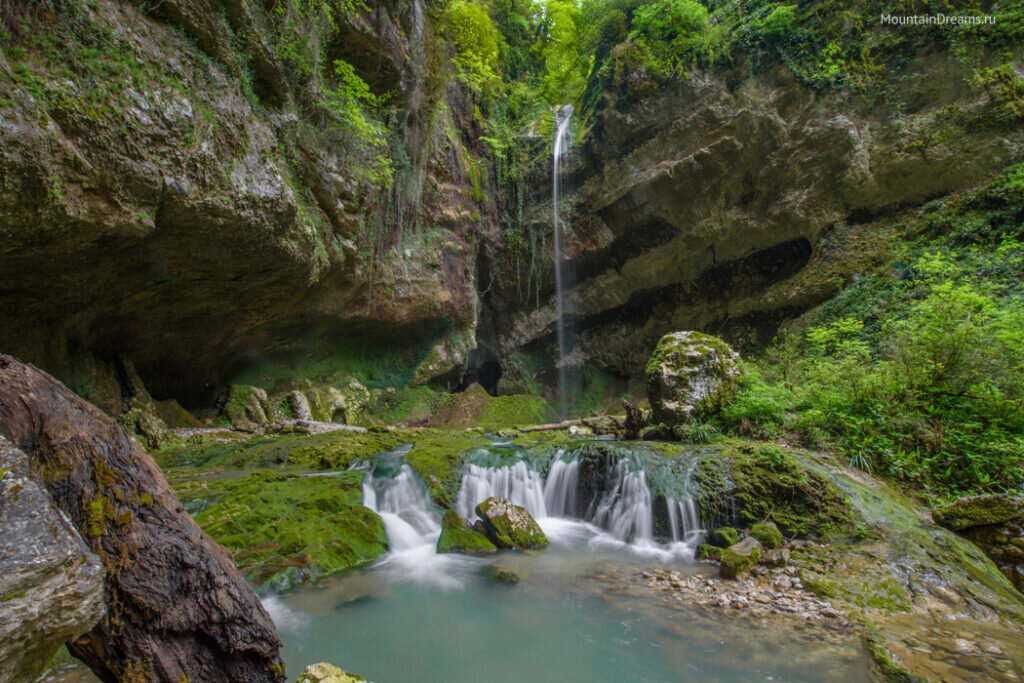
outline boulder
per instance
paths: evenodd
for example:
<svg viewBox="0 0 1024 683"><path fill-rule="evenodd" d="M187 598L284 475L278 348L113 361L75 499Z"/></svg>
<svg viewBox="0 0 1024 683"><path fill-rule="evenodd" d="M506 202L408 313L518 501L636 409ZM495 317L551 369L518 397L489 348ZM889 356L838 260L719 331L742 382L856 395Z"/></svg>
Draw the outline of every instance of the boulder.
<svg viewBox="0 0 1024 683"><path fill-rule="evenodd" d="M91 551L100 556L104 567L106 615L87 633L67 645L72 654L86 663L101 680L222 681L226 683L283 682L284 666L274 625L249 585L240 576L229 553L202 532L182 506L155 463L114 420L67 389L50 376L7 355L0 355L0 434L24 451L59 509L68 517Z"/></svg>
<svg viewBox="0 0 1024 683"><path fill-rule="evenodd" d="M774 523L769 522L767 523L754 524L751 528L750 535L756 539L767 549L774 549L779 547L782 541L782 535L780 531Z"/></svg>
<svg viewBox="0 0 1024 683"><path fill-rule="evenodd" d="M442 520L442 530L437 545L437 553L458 553L472 555L482 555L496 552L497 548L486 535L472 528L455 510L449 509L444 514Z"/></svg>
<svg viewBox="0 0 1024 683"><path fill-rule="evenodd" d="M788 566L790 559L790 550L783 548L776 548L761 554L760 564L775 568Z"/></svg>
<svg viewBox="0 0 1024 683"><path fill-rule="evenodd" d="M739 356L728 344L714 336L692 331L672 332L661 338L647 364L645 374L646 388L653 412L653 422L672 426L684 423L695 417L704 417L718 412L735 394L740 373Z"/></svg>
<svg viewBox="0 0 1024 683"><path fill-rule="evenodd" d="M0 681L29 681L37 678L50 658L65 641L72 640L90 630L104 613L103 590L103 567L99 558L88 549L80 535L54 504L50 495L31 472L27 456L0 436L0 596Z"/></svg>
<svg viewBox="0 0 1024 683"><path fill-rule="evenodd" d="M498 548L513 549L536 549L546 547L549 542L543 531L525 508L513 504L508 499L492 497L477 505L475 509L487 531L487 536Z"/></svg>
<svg viewBox="0 0 1024 683"><path fill-rule="evenodd" d="M720 561L720 574L722 578L731 579L743 578L759 563L762 549L761 545L755 538L751 536L723 551Z"/></svg>
<svg viewBox="0 0 1024 683"><path fill-rule="evenodd" d="M356 675L346 673L337 667L328 663L319 663L310 665L298 676L297 683L356 683L366 681L363 677Z"/></svg>
<svg viewBox="0 0 1024 683"><path fill-rule="evenodd" d="M992 494L961 498L946 505L941 506L933 510L933 518L937 524L955 531L977 526L1001 524L1017 517L1024 516L1024 498L1007 494Z"/></svg>
<svg viewBox="0 0 1024 683"><path fill-rule="evenodd" d="M727 548L735 544L739 541L739 535L735 528L729 527L724 527L713 530L708 538L709 544L720 548Z"/></svg>
<svg viewBox="0 0 1024 683"><path fill-rule="evenodd" d="M267 393L264 389L255 386L235 384L230 386L220 413L229 420L233 426L252 424L265 424L271 421L272 414Z"/></svg>

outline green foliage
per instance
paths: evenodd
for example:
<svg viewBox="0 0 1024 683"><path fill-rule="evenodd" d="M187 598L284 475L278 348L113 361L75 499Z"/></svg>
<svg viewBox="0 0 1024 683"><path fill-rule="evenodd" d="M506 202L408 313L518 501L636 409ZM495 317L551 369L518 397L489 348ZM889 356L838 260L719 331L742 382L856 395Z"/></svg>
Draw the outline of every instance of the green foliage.
<svg viewBox="0 0 1024 683"><path fill-rule="evenodd" d="M368 85L346 61L335 60L332 77L327 83L320 86L324 108L330 113L326 127L354 158L351 169L377 184L391 182L393 169L382 124L368 113L379 110L382 100L372 93ZM370 164L362 163L366 159Z"/></svg>
<svg viewBox="0 0 1024 683"><path fill-rule="evenodd" d="M747 375L734 402L721 415L722 426L734 432L766 438L788 437L812 446L834 448L853 466L886 474L935 497L1016 490L1024 485L1024 245L1017 238L1021 230L1019 197L1024 189L1021 167L1016 165L990 184L944 203L934 203L910 230L919 236L904 246L891 262L847 289L813 315L803 329L778 343Z"/></svg>
<svg viewBox="0 0 1024 683"><path fill-rule="evenodd" d="M484 6L473 0L453 0L446 8L442 30L444 35L455 47L455 62L460 80L469 88L479 93L492 93L498 86L501 80L496 68L498 62L501 37L495 25Z"/></svg>

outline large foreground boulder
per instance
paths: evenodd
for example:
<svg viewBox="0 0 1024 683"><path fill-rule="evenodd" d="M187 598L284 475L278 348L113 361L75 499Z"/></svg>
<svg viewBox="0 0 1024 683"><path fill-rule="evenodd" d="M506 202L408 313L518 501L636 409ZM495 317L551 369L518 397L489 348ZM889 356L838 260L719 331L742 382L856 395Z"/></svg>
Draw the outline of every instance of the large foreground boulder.
<svg viewBox="0 0 1024 683"><path fill-rule="evenodd" d="M0 436L0 681L34 681L61 644L90 630L104 613L103 592L103 568L99 558L90 551L65 516L56 509L50 496L31 473L27 456Z"/></svg>
<svg viewBox="0 0 1024 683"><path fill-rule="evenodd" d="M28 455L31 469L95 554L101 558L104 567L106 615L87 633L69 644L69 649L103 681L213 681L252 683L284 681L284 669L274 625L226 551L205 535L185 511L156 465L115 421L71 392L50 376L11 357L0 354L0 433Z"/></svg>
<svg viewBox="0 0 1024 683"><path fill-rule="evenodd" d="M672 332L661 338L647 364L645 376L647 394L651 404L654 422L674 426L695 418L704 417L718 412L736 392L737 379L740 375L739 356L728 344L714 336L692 331Z"/></svg>
<svg viewBox="0 0 1024 683"><path fill-rule="evenodd" d="M543 531L525 508L513 504L508 499L492 497L477 505L476 509L489 538L498 548L509 549L537 549L546 547L549 542Z"/></svg>

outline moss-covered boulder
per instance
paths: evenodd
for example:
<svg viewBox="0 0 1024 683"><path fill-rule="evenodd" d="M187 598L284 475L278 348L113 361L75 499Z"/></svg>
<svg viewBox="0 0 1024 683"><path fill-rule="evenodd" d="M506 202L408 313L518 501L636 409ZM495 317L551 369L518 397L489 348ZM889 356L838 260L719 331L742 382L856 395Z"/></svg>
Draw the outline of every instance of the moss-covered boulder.
<svg viewBox="0 0 1024 683"><path fill-rule="evenodd" d="M720 560L720 574L722 578L731 579L742 578L748 574L752 568L759 563L762 549L760 544L754 537L749 537L723 551Z"/></svg>
<svg viewBox="0 0 1024 683"><path fill-rule="evenodd" d="M464 391L453 395L451 401L431 422L433 426L463 428L478 427L488 431L497 431L504 428L548 422L556 417L555 412L542 396L523 394L504 396L491 396L478 384L473 383Z"/></svg>
<svg viewBox="0 0 1024 683"><path fill-rule="evenodd" d="M716 337L698 332L684 331L666 334L658 343L646 366L645 377L647 394L653 411L653 422L674 426L688 421L694 417L701 417L717 413L735 394L740 371L738 354L726 343Z"/></svg>
<svg viewBox="0 0 1024 683"><path fill-rule="evenodd" d="M953 502L935 509L932 514L936 523L949 529L957 531L977 526L1001 524L1019 516L1024 516L1024 498L1007 494L993 494L960 498Z"/></svg>
<svg viewBox="0 0 1024 683"><path fill-rule="evenodd" d="M458 553L472 555L483 555L496 552L497 548L485 535L475 530L453 509L449 509L444 514L442 520L442 530L437 545L437 552L442 553Z"/></svg>
<svg viewBox="0 0 1024 683"><path fill-rule="evenodd" d="M761 545L768 549L774 549L779 547L782 541L782 534L776 525L772 522L755 524L751 528L750 535L759 541Z"/></svg>
<svg viewBox="0 0 1024 683"><path fill-rule="evenodd" d="M339 668L329 663L316 663L308 666L298 677L297 683L357 683L367 681L362 676L346 673Z"/></svg>
<svg viewBox="0 0 1024 683"><path fill-rule="evenodd" d="M331 575L377 558L388 549L384 524L375 512L361 505L361 473L349 472L327 477L307 477L260 470L249 476L226 480L177 482L174 487L186 508L209 535L233 552L236 565L256 585L268 584L279 590L287 590L308 581Z"/></svg>
<svg viewBox="0 0 1024 683"><path fill-rule="evenodd" d="M709 560L718 561L720 560L723 549L719 547L705 543L703 543L698 546L696 553L696 558L702 560Z"/></svg>
<svg viewBox="0 0 1024 683"><path fill-rule="evenodd" d="M266 391L259 387L247 385L231 385L224 397L224 401L220 411L221 415L234 426L243 426L247 423L258 424L264 424L272 420L272 414L269 399Z"/></svg>
<svg viewBox="0 0 1024 683"><path fill-rule="evenodd" d="M549 542L543 531L525 508L513 504L508 499L492 497L477 505L476 510L487 530L488 537L498 548L513 549L537 549L546 547Z"/></svg>
<svg viewBox="0 0 1024 683"><path fill-rule="evenodd" d="M739 542L739 535L737 530L731 527L722 527L712 531L708 538L708 543L713 546L720 548L727 548Z"/></svg>

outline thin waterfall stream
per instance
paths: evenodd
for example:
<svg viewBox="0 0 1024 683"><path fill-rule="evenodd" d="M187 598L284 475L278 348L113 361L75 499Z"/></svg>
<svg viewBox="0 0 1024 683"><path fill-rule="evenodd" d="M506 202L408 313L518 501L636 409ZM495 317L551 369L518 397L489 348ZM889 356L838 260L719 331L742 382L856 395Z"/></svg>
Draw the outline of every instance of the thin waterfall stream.
<svg viewBox="0 0 1024 683"><path fill-rule="evenodd" d="M558 359L557 363L559 378L558 386L559 394L559 410L564 417L567 413L569 398L569 371L567 359L570 352L571 342L568 328L565 292L573 284L567 281L568 277L563 264L564 240L564 224L560 216L561 180L561 170L570 148L570 126L574 109L572 105L566 105L556 113L556 134L553 149L553 178L552 187L554 260L556 315L556 327Z"/></svg>

